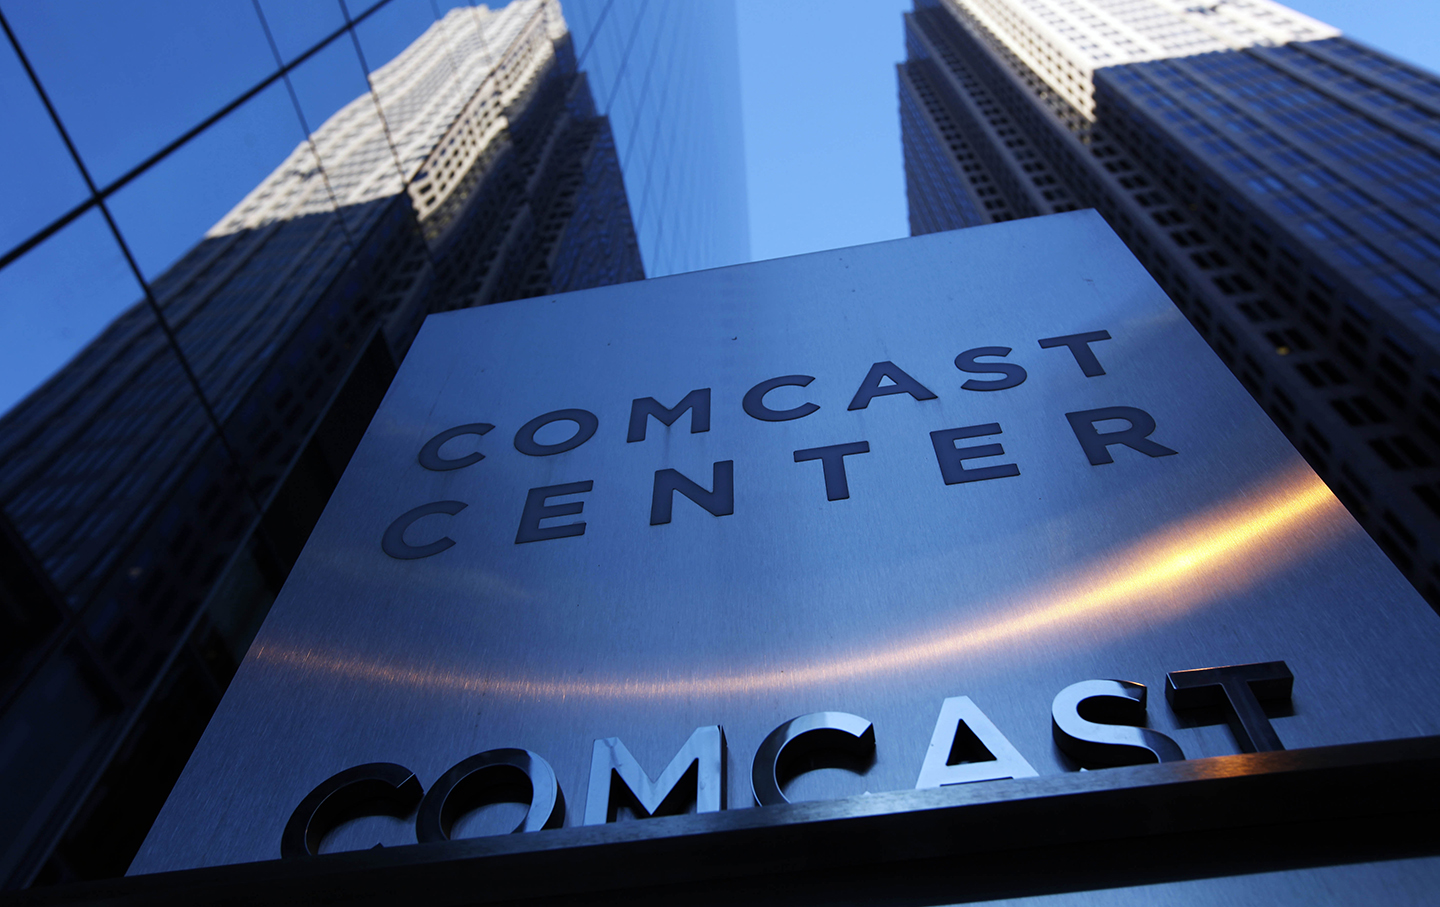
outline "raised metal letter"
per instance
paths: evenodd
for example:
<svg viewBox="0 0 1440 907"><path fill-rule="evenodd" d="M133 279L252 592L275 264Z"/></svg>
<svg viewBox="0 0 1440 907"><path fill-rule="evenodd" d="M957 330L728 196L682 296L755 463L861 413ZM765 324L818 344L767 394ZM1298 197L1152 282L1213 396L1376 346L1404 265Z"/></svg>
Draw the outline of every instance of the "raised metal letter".
<svg viewBox="0 0 1440 907"><path fill-rule="evenodd" d="M911 395L916 400L927 400L936 399L936 395L889 360L873 364L848 407L850 411L866 409L874 397L903 393ZM893 383L885 386L880 385L880 381L885 378L889 378Z"/></svg>
<svg viewBox="0 0 1440 907"><path fill-rule="evenodd" d="M847 444L843 444L793 451L794 462L799 463L818 459L822 461L823 475L828 501L849 499L848 482L843 458L847 456L867 453L871 450L868 441L860 441Z"/></svg>
<svg viewBox="0 0 1440 907"><path fill-rule="evenodd" d="M862 774L874 761L875 737L872 722L853 714L840 712L818 712L801 716L781 724L766 737L756 754L752 767L752 788L758 805L776 805L790 802L782 790L782 784L809 770L825 767L842 767Z"/></svg>
<svg viewBox="0 0 1440 907"><path fill-rule="evenodd" d="M1001 456L1005 453L1003 446L997 443L956 448L955 440L1000 435L1002 431L998 422L986 424L934 431L930 435L943 481L948 485L959 484L1021 475L1018 465L1011 463L965 469L964 460Z"/></svg>
<svg viewBox="0 0 1440 907"><path fill-rule="evenodd" d="M416 837L420 843L447 841L456 819L477 807L498 802L529 802L529 810L513 832L526 832L560 827L563 823L565 808L564 798L551 766L537 754L524 749L502 748L483 752L465 759L448 770L425 795L416 818Z"/></svg>
<svg viewBox="0 0 1440 907"><path fill-rule="evenodd" d="M1294 677L1283 661L1170 672L1167 676L1166 697L1173 710L1213 706L1228 707L1230 725L1242 753L1284 750L1283 745L1265 713L1260 700L1290 700Z"/></svg>
<svg viewBox="0 0 1440 907"><path fill-rule="evenodd" d="M946 698L943 704L915 788L926 789L956 784L1036 776L1037 772L968 696Z"/></svg>
<svg viewBox="0 0 1440 907"><path fill-rule="evenodd" d="M418 461L422 467L435 471L444 471L458 469L478 462L484 459L484 455L477 451L463 457L452 459L441 458L438 451L446 443L454 438L468 434L482 436L494 428L493 424L483 423L474 423L457 426L437 434L424 445L418 455Z"/></svg>
<svg viewBox="0 0 1440 907"><path fill-rule="evenodd" d="M714 725L696 729L656 781L652 781L619 738L596 739L594 744L584 817L584 825L600 825L614 820L617 805L625 805L642 817L681 813L689 802L694 801L697 813L713 812L724 809L726 800L726 744L722 726Z"/></svg>
<svg viewBox="0 0 1440 907"><path fill-rule="evenodd" d="M540 522L546 519L583 513L584 501L571 501L552 505L547 503L550 498L586 493L593 489L593 481L578 482L530 489L527 495L516 538L516 544L584 535L587 524L583 521L541 527Z"/></svg>
<svg viewBox="0 0 1440 907"><path fill-rule="evenodd" d="M1023 383L1027 377L1026 369L1015 363L1000 362L992 363L982 363L978 361L979 357L1004 357L1009 355L1011 347L982 347L965 351L956 356L954 362L957 369L971 374L1002 374L1003 378L991 380L970 379L961 384L962 389L973 391L997 391L1014 387Z"/></svg>
<svg viewBox="0 0 1440 907"><path fill-rule="evenodd" d="M403 818L412 812L421 801L423 792L420 782L408 768L392 763L371 763L353 767L333 775L314 788L296 808L286 825L281 838L281 856L287 858L317 855L324 836L343 822L364 816L385 815Z"/></svg>
<svg viewBox="0 0 1440 907"><path fill-rule="evenodd" d="M1101 330L1078 334L1042 339L1038 341L1040 348L1047 349L1063 346L1068 348L1086 377L1095 377L1107 374L1088 344L1095 342L1112 339L1108 331Z"/></svg>
<svg viewBox="0 0 1440 907"><path fill-rule="evenodd" d="M456 515L466 508L467 504L456 501L441 501L422 505L404 513L391 524L383 534L381 543L383 552L396 559L414 559L426 557L443 552L456 543L446 535L426 545L414 546L405 541L404 534L411 524L426 516L433 514Z"/></svg>
<svg viewBox="0 0 1440 907"><path fill-rule="evenodd" d="M1164 734L1139 726L1145 722L1147 690L1143 684L1117 680L1089 680L1067 686L1055 698L1052 705L1052 730L1055 743L1066 753L1086 767L1102 767L1160 762L1182 761L1186 758L1177 744Z"/></svg>

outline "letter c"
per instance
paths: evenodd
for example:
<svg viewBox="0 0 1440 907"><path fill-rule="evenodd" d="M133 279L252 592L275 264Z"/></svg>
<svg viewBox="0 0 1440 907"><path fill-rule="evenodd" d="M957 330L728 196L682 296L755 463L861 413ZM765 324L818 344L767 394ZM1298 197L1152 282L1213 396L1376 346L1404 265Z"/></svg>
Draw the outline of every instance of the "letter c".
<svg viewBox="0 0 1440 907"><path fill-rule="evenodd" d="M286 825L281 837L281 857L286 858L316 856L325 835L346 820L369 815L389 815L402 818L411 813L422 800L423 790L419 781L409 769L393 763L371 763L353 767L333 775L312 790L296 808Z"/></svg>
<svg viewBox="0 0 1440 907"><path fill-rule="evenodd" d="M752 768L752 786L756 802L762 806L790 803L781 788L783 783L814 768L839 767L862 773L874 762L875 738L873 724L864 718L844 712L817 712L801 716L781 724L766 737L757 751Z"/></svg>
<svg viewBox="0 0 1440 907"><path fill-rule="evenodd" d="M742 403L744 411L753 418L762 421L780 422L801 418L819 410L819 406L809 402L788 410L773 410L764 405L764 398L770 391L783 386L806 387L814 380L813 376L791 375L769 379L754 386L743 396Z"/></svg>
<svg viewBox="0 0 1440 907"><path fill-rule="evenodd" d="M446 471L462 468L484 459L484 455L477 451L463 457L452 459L442 458L439 454L440 447L454 438L468 434L483 436L495 427L490 423L475 423L456 426L440 433L429 440L422 448L418 456L418 460L421 466L432 471Z"/></svg>
<svg viewBox="0 0 1440 907"><path fill-rule="evenodd" d="M425 545L413 546L405 541L404 534L411 524L428 515L439 514L457 515L469 505L456 501L439 501L417 507L401 515L384 532L381 543L383 552L396 559L419 559L437 554L453 546L455 542L446 536Z"/></svg>

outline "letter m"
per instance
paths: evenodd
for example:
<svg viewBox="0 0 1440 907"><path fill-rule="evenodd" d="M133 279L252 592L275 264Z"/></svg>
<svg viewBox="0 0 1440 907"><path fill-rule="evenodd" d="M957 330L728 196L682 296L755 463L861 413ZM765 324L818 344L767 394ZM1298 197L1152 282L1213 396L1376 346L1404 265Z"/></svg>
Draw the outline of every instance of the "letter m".
<svg viewBox="0 0 1440 907"><path fill-rule="evenodd" d="M722 726L714 725L697 728L656 781L652 781L619 738L596 739L594 746L584 817L584 825L598 825L614 821L618 806L625 806L641 818L684 813L689 803L694 802L698 813L719 811L726 806L726 744Z"/></svg>
<svg viewBox="0 0 1440 907"><path fill-rule="evenodd" d="M672 426L685 411L691 411L691 433L709 432L710 428L710 387L690 391L674 408L666 408L653 397L633 399L626 442L645 441L648 418L652 416L666 426Z"/></svg>

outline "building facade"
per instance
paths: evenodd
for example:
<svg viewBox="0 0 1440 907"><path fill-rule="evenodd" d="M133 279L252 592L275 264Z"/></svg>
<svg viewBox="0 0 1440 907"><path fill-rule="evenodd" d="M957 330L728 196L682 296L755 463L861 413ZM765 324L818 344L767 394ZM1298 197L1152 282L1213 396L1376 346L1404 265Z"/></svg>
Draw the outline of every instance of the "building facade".
<svg viewBox="0 0 1440 907"><path fill-rule="evenodd" d="M7 364L0 378L0 497L5 614L0 766L26 780L0 814L0 874L9 886L123 873L289 570L423 318L429 313L639 279L646 276L627 189L663 164L677 188L661 199L679 218L704 201L705 165L687 166L682 148L646 148L628 167L597 98L632 97L635 80L684 32L613 55L630 66L598 93L582 68L566 14L555 0L517 0L500 10L388 0L323 16L268 2L235 14L198 10L155 21L121 10L57 27L41 9L3 7L7 43L0 75L20 130L69 170L45 174L50 184L16 198L15 216L0 272ZM88 48L100 66L127 52L120 37L172 55L177 72L141 66L121 95L67 78L66 62ZM686 232L696 217L666 231L664 261L725 264L716 230ZM657 18L644 4L613 3L608 15L636 30ZM209 36L208 61L177 50ZM130 116L121 123L103 122L106 101ZM745 232L732 230L726 242L744 250ZM726 5L697 7L723 17ZM720 99L739 84L714 86Z"/></svg>
<svg viewBox="0 0 1440 907"><path fill-rule="evenodd" d="M750 259L739 85L738 37L734 4L717 0L663 4L601 0L564 0L564 8L581 66L589 76L599 112L610 119L646 274L655 277L745 262Z"/></svg>
<svg viewBox="0 0 1440 907"><path fill-rule="evenodd" d="M1334 29L1268 0L1197 5L1175 0L919 0L905 19L907 58L898 71L911 232L917 234L1088 207L1098 210L1293 443L1433 606L1440 607L1440 220L1440 79L1344 37Z"/></svg>

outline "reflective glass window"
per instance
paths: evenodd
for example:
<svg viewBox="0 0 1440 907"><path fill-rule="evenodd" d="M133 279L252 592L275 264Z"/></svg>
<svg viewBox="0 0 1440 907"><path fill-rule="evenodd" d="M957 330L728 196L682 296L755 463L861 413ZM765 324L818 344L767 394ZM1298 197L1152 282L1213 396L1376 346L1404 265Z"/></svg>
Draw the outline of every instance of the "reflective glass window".
<svg viewBox="0 0 1440 907"><path fill-rule="evenodd" d="M257 0L263 17L283 61L289 63L319 42L345 26L344 14L336 0ZM349 35L340 35L335 41L350 44ZM367 4L356 3L352 7L363 7Z"/></svg>
<svg viewBox="0 0 1440 907"><path fill-rule="evenodd" d="M277 81L111 196L109 204L126 241L147 279L154 280L190 250L280 164L306 138L284 85Z"/></svg>
<svg viewBox="0 0 1440 907"><path fill-rule="evenodd" d="M356 26L355 31L367 66L372 73L400 55L436 21L434 9L427 0L391 0ZM359 5L347 0L347 6L353 15ZM386 101L382 95L382 107Z"/></svg>
<svg viewBox="0 0 1440 907"><path fill-rule="evenodd" d="M565 0L563 7L600 113L609 116L625 178L625 187L647 274L654 276L748 260L749 250L739 104L738 44L733 3L716 0L669 4L634 0Z"/></svg>
<svg viewBox="0 0 1440 907"><path fill-rule="evenodd" d="M7 140L0 143L0 210L0 254L11 249L87 198L88 190L24 69L8 42L0 42L0 110L4 111Z"/></svg>
<svg viewBox="0 0 1440 907"><path fill-rule="evenodd" d="M15 405L32 393L141 298L142 292L98 209L86 213L0 272L0 414L10 414Z"/></svg>
<svg viewBox="0 0 1440 907"><path fill-rule="evenodd" d="M335 41L289 73L321 170L315 174L339 207L350 238L356 243L373 225L381 207L403 191L385 121L381 117L349 36L342 41Z"/></svg>
<svg viewBox="0 0 1440 907"><path fill-rule="evenodd" d="M473 17L462 12L449 21L449 28L438 27L434 8L427 0L392 0L354 29L369 75L370 85L379 103L391 157L403 169L402 180L415 176L447 124L429 115L440 108L431 105L437 92L455 89L456 74L460 68L454 46L462 34L473 30ZM402 60L398 59L407 49L412 51Z"/></svg>
<svg viewBox="0 0 1440 907"><path fill-rule="evenodd" d="M258 83L275 69L274 59L250 0L207 0L203 3L176 3L163 0L128 0L122 3L4 3L5 14L97 184L104 186Z"/></svg>
<svg viewBox="0 0 1440 907"><path fill-rule="evenodd" d="M325 47L289 72L288 76L294 89L309 132L317 131L342 108L368 94L369 86L352 42L348 35L325 46Z"/></svg>
<svg viewBox="0 0 1440 907"><path fill-rule="evenodd" d="M65 598L78 610L88 606L116 581L129 580L121 562L130 543L143 534L185 473L188 459L214 441L215 433L180 361L123 260L98 210L82 217L0 273L0 311L8 322L0 332L7 347L0 359L6 369L8 410L0 424L0 506ZM179 568L168 571L173 583Z"/></svg>
<svg viewBox="0 0 1440 907"><path fill-rule="evenodd" d="M55 785L63 783L98 743L102 732L113 721L117 706L85 663L85 656L72 646L42 668L6 708L0 721L0 770L7 779L15 779L0 802L0 835L7 841L15 841L34 812L41 808Z"/></svg>

